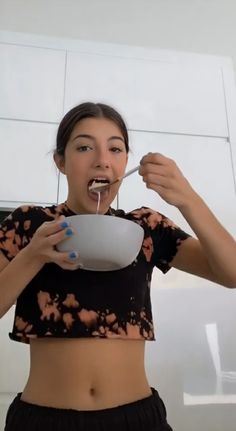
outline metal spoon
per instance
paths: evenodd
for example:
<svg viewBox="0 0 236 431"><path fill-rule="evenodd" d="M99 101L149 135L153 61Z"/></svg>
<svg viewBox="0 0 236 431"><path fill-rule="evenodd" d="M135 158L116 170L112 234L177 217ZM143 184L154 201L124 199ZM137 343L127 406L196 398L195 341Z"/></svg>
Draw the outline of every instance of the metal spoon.
<svg viewBox="0 0 236 431"><path fill-rule="evenodd" d="M89 188L89 190L94 191L100 191L104 190L104 188L110 187L112 185L120 181L137 171L138 171L139 167L139 164L138 166L130 170L125 174L123 176L119 177L115 180L110 183L104 184L98 183L92 184Z"/></svg>

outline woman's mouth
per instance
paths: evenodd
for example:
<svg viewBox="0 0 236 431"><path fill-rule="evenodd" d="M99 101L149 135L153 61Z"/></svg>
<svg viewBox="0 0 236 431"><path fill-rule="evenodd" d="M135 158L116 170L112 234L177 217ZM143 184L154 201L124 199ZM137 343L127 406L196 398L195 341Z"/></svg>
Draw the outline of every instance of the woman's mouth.
<svg viewBox="0 0 236 431"><path fill-rule="evenodd" d="M98 193L100 193L101 199L102 199L106 198L109 192L109 185L110 181L106 178L102 177L101 178L97 177L99 178L94 178L89 181L88 184L88 191L89 195L92 199L97 201L98 199ZM103 186L108 185L105 187Z"/></svg>
<svg viewBox="0 0 236 431"><path fill-rule="evenodd" d="M88 188L90 192L103 192L109 188L109 185L110 181L106 178L94 178L90 180L88 184ZM105 186L107 187L104 187Z"/></svg>

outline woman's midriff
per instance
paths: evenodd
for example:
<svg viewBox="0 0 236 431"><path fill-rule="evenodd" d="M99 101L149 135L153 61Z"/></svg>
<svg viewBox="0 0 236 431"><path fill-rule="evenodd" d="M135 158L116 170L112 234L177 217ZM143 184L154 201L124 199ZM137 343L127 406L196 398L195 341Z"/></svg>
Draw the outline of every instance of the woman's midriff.
<svg viewBox="0 0 236 431"><path fill-rule="evenodd" d="M146 376L144 364L145 342L138 340L80 339L53 339L39 339L31 341L31 364L29 378L21 398L25 401L35 404L60 408L70 408L78 410L97 410L109 408L128 403L147 397L152 393Z"/></svg>

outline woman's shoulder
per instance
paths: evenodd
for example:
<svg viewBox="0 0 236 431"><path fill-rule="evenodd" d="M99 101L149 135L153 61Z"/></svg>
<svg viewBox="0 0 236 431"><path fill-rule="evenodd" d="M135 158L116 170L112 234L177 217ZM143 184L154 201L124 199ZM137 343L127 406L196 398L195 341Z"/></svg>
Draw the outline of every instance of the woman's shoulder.
<svg viewBox="0 0 236 431"><path fill-rule="evenodd" d="M57 218L64 213L64 205L62 204L54 204L46 206L36 205L30 205L26 204L18 207L11 212L6 219L9 220L13 219L15 217L25 218L30 217L38 217L36 216L43 217L53 219Z"/></svg>
<svg viewBox="0 0 236 431"><path fill-rule="evenodd" d="M142 206L127 212L123 210L115 210L115 215L134 221L144 226L144 225L148 226L152 230L157 228L166 229L164 228L171 229L180 229L169 217L158 211L146 206Z"/></svg>
<svg viewBox="0 0 236 431"><path fill-rule="evenodd" d="M32 229L35 230L41 224L46 221L52 221L60 216L63 212L63 205L53 205L47 206L31 205L25 204L27 205L22 205L14 209L0 224L0 230L9 230L13 228L20 230L28 231Z"/></svg>
<svg viewBox="0 0 236 431"><path fill-rule="evenodd" d="M126 211L119 209L114 211L116 216L120 216L128 219L137 220L141 220L148 223L151 219L154 222L159 223L163 221L165 219L167 219L167 217L161 213L149 207L144 206L137 208L126 212Z"/></svg>
<svg viewBox="0 0 236 431"><path fill-rule="evenodd" d="M18 252L28 244L38 227L46 221L52 221L62 214L60 206L56 205L47 206L25 205L21 205L12 211L0 224L0 249L10 261Z"/></svg>

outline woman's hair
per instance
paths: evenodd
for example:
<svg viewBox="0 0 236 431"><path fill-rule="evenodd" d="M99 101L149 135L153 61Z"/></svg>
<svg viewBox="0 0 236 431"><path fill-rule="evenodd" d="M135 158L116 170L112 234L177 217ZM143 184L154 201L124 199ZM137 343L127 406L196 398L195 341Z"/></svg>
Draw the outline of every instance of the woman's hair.
<svg viewBox="0 0 236 431"><path fill-rule="evenodd" d="M72 132L76 124L80 121L86 118L105 118L114 122L119 128L123 136L127 153L129 152L128 132L124 121L120 114L113 108L105 104L99 103L85 102L71 109L64 117L59 125L57 133L56 144L56 148L55 153L64 156L66 146L70 138Z"/></svg>

